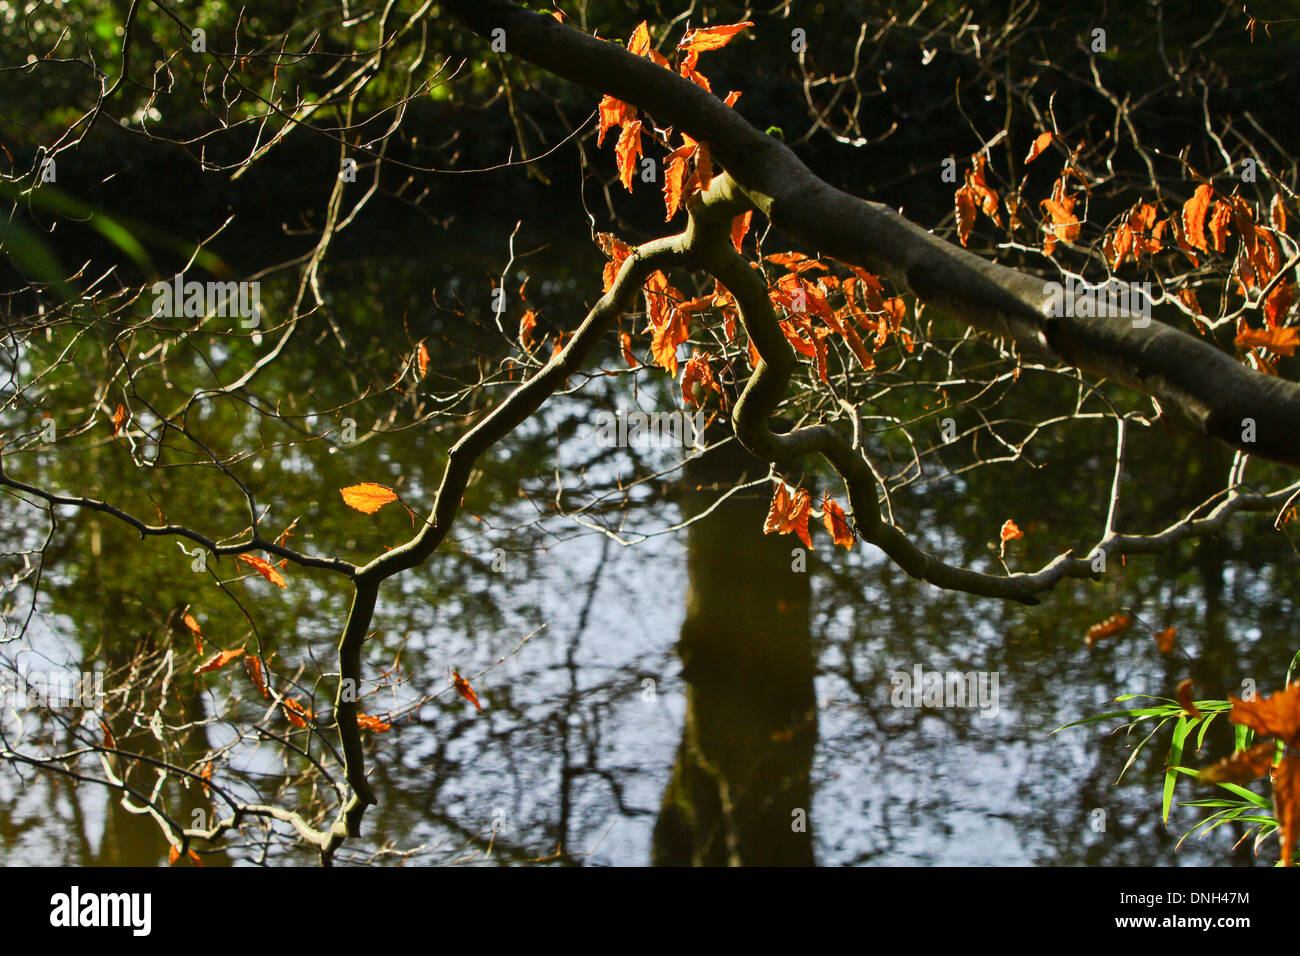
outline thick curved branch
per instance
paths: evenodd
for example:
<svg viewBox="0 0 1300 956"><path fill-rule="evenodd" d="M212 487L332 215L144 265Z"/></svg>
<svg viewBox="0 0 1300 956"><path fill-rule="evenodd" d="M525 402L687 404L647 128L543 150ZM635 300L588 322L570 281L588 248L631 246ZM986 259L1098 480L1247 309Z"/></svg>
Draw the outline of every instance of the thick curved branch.
<svg viewBox="0 0 1300 956"><path fill-rule="evenodd" d="M1300 385L1252 371L1211 344L1153 319L1145 329L1111 318L1049 317L1049 296L1042 279L991 262L928 233L889 208L846 194L817 178L785 144L759 131L712 93L614 43L600 40L504 0L443 0L446 11L485 38L495 29L505 29L508 52L560 77L623 100L652 113L661 122L709 142L712 157L729 172L742 192L783 232L820 253L867 268L912 291L930 307L981 330L1012 341L1022 352L1111 379L1154 398L1179 422L1253 456L1300 466ZM1254 441L1245 440L1247 418L1255 422Z"/></svg>

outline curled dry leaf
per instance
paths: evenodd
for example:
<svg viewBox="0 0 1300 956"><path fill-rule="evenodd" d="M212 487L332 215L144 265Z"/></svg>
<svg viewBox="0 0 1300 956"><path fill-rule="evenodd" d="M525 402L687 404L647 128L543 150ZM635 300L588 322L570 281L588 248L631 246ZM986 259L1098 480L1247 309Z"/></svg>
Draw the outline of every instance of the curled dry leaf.
<svg viewBox="0 0 1300 956"><path fill-rule="evenodd" d="M1133 625L1133 618L1127 614L1122 612L1114 615L1099 623L1092 625L1085 634L1085 643L1090 648L1099 641L1127 631Z"/></svg>
<svg viewBox="0 0 1300 956"><path fill-rule="evenodd" d="M191 615L186 614L183 619L183 623L192 634L196 649L199 654L204 652L203 638L199 624Z"/></svg>
<svg viewBox="0 0 1300 956"><path fill-rule="evenodd" d="M1176 628L1170 627L1161 631L1154 633L1153 638L1158 648L1162 654L1169 654L1172 650L1174 646L1176 637Z"/></svg>
<svg viewBox="0 0 1300 956"><path fill-rule="evenodd" d="M245 671L263 698L269 698L269 692L266 684L264 670L261 660L256 655L246 654L243 660Z"/></svg>
<svg viewBox="0 0 1300 956"><path fill-rule="evenodd" d="M340 489L340 493L344 501L349 507L367 514L373 514L388 503L397 500L398 496L391 488L374 483L363 483Z"/></svg>
<svg viewBox="0 0 1300 956"><path fill-rule="evenodd" d="M823 523L835 544L849 550L853 547L855 535L846 518L845 513L835 500L826 494L822 501Z"/></svg>
<svg viewBox="0 0 1300 956"><path fill-rule="evenodd" d="M1198 778L1207 783L1221 783L1246 784L1266 774L1272 765L1277 749L1275 742L1270 740L1239 750L1215 764L1199 771Z"/></svg>
<svg viewBox="0 0 1300 956"><path fill-rule="evenodd" d="M196 668L194 674L200 674L220 669L230 662L244 653L244 647L216 653Z"/></svg>
<svg viewBox="0 0 1300 956"><path fill-rule="evenodd" d="M794 532L809 549L813 549L808 529L808 521L811 511L811 496L805 489L799 488L793 496L788 493L784 483L778 481L776 488L763 529L765 534L775 532L783 534Z"/></svg>
<svg viewBox="0 0 1300 956"><path fill-rule="evenodd" d="M291 724L302 729L307 726L306 720L314 719L314 713L296 699L290 698L283 698L281 703L284 714Z"/></svg>
<svg viewBox="0 0 1300 956"><path fill-rule="evenodd" d="M1247 726L1262 736L1277 738L1292 747L1300 747L1300 681L1295 681L1289 687L1270 696L1247 701L1230 696L1232 707L1230 715L1231 722Z"/></svg>
<svg viewBox="0 0 1300 956"><path fill-rule="evenodd" d="M116 438L128 417L127 413L123 405L119 404L116 408L112 417L113 431L113 437Z"/></svg>
<svg viewBox="0 0 1300 956"><path fill-rule="evenodd" d="M458 671L452 670L452 681L458 694L473 704L478 712L482 712L482 706L475 692L467 680L460 675Z"/></svg>
<svg viewBox="0 0 1300 956"><path fill-rule="evenodd" d="M1300 342L1300 329L1293 327L1256 330L1244 325L1234 341L1237 346L1244 349L1259 347L1265 348L1280 355L1292 356Z"/></svg>
<svg viewBox="0 0 1300 956"><path fill-rule="evenodd" d="M954 197L954 202L959 241L962 246L966 245L972 230L978 205L975 192L968 183L957 190Z"/></svg>
<svg viewBox="0 0 1300 956"><path fill-rule="evenodd" d="M362 713L358 713L357 718L358 727L377 733L385 732L391 729L392 724L377 717Z"/></svg>
<svg viewBox="0 0 1300 956"><path fill-rule="evenodd" d="M1028 153L1023 162L1026 164L1030 163L1040 156L1051 143L1054 138L1054 134L1050 131L1041 134L1034 140Z"/></svg>
<svg viewBox="0 0 1300 956"><path fill-rule="evenodd" d="M1180 682L1176 690L1175 698L1187 716L1193 718L1198 718L1202 716L1193 699L1193 693L1194 681L1188 677Z"/></svg>
<svg viewBox="0 0 1300 956"><path fill-rule="evenodd" d="M287 588L287 581L281 572L267 561L255 555L245 554L239 554L238 559L248 564L256 571L270 582L281 588Z"/></svg>

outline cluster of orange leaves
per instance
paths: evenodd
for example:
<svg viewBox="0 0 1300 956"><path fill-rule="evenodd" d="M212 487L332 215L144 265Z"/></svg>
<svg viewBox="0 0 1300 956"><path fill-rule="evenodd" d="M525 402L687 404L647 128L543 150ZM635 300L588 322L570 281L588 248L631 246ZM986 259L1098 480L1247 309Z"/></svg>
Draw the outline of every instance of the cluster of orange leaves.
<svg viewBox="0 0 1300 956"><path fill-rule="evenodd" d="M1275 362L1263 352L1291 356L1300 344L1300 329L1282 325L1296 299L1294 283L1289 279L1275 280L1284 263L1274 233L1287 231L1287 212L1280 196L1275 195L1268 210L1267 227L1258 223L1253 205L1239 195L1220 196L1208 182L1202 182L1180 209L1163 219L1155 205L1145 201L1136 202L1104 237L1102 250L1112 269L1118 269L1131 255L1134 261L1165 250L1170 239L1195 268L1210 251L1227 252L1229 231L1235 231L1240 239L1231 274L1243 296L1271 287L1263 300L1264 329L1251 329L1243 320L1239 323L1235 345L1248 352L1256 369L1275 375ZM959 241L965 246L980 211L1001 227L1000 201L1006 208L1011 229L1019 228L1019 191L1010 192L1003 201L985 179L986 151L973 155L962 186L955 192L954 201ZM1045 215L1043 253L1050 256L1059 241L1072 242L1078 238L1082 223L1075 210L1079 196L1069 192L1069 179L1076 178L1087 192L1088 182L1073 163L1073 153L1054 184L1051 196L1039 202ZM1039 157L1055 138L1049 131L1037 137L1024 161L1026 165ZM1186 287L1177 294L1184 305L1198 315L1204 315L1193 288Z"/></svg>
<svg viewBox="0 0 1300 956"><path fill-rule="evenodd" d="M696 69L700 52L722 48L743 29L753 25L750 21L695 30L686 35L677 47L678 60L675 70L667 58L653 48L647 23L643 21L628 40L629 53L647 58L666 69L673 70L707 90L712 90L708 79ZM711 182L712 168L707 142L699 142L682 132L683 145L671 150L665 162L663 191L668 220L672 219L684 199L699 189L707 189ZM635 107L610 95L604 95L599 107L598 148L609 131L618 126L620 134L615 146L616 162L621 182L629 192L642 152L643 123ZM728 106L734 105L741 93L733 91L724 99ZM688 178L687 163L694 161L694 170Z"/></svg>
<svg viewBox="0 0 1300 956"><path fill-rule="evenodd" d="M814 550L809 531L809 521L812 511L811 494L800 486L791 496L784 482L778 481L763 528L764 533L796 534L807 548ZM852 550L855 534L842 509L829 494L825 494L821 506L823 524L835 544L848 550Z"/></svg>

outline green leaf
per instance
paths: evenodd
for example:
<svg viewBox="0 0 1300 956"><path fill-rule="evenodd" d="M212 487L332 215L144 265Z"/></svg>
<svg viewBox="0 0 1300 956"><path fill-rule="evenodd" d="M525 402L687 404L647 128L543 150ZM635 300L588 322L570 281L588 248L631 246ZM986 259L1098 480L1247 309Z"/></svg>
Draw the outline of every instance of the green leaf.
<svg viewBox="0 0 1300 956"><path fill-rule="evenodd" d="M1174 791L1174 787L1178 774L1178 770L1175 765L1181 760L1185 738L1193 725L1185 716L1180 716L1175 726L1169 756L1171 765L1165 775L1162 803L1162 820L1167 826Z"/></svg>

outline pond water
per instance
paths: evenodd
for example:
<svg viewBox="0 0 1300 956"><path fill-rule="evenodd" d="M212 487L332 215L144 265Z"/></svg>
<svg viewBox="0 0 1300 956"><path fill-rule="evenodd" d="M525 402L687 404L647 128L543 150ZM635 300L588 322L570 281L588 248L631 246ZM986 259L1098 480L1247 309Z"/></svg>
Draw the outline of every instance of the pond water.
<svg viewBox="0 0 1300 956"><path fill-rule="evenodd" d="M1107 710L1119 693L1170 695L1182 677L1195 677L1200 697L1222 697L1252 677L1266 690L1278 685L1297 646L1294 555L1267 515L1243 518L1222 536L1110 569L1102 583L1063 584L1032 609L942 592L908 578L861 541L847 554L819 532L804 571L792 570L794 538L760 534L772 486L758 481L691 525L721 495L697 463L683 476L678 451L602 459L592 440L593 409L637 403L649 410L672 407L647 376L641 393L600 378L580 384L486 458L452 542L426 565L385 585L367 652L368 712L403 715L369 747L378 802L341 860L417 864L645 865L654 862L815 862L821 865L1251 865L1254 855L1226 828L1176 846L1201 811L1175 806L1168 828L1159 819L1165 737L1152 744L1116 784L1136 737L1110 733L1119 721L1051 732L1069 721ZM221 647L248 640L239 610L169 542L142 542L105 518L61 508L41 595L23 644L2 649L11 664L25 654L78 670L157 637L162 620L186 604ZM357 408L363 427L393 410L385 431L349 448L327 439L272 455L273 432L243 466L277 528L299 517L295 542L312 551L364 558L409 536L410 518L393 508L371 519L341 507L336 488L358 481L392 482L420 514L462 421L406 426L404 398L378 397ZM897 496L899 518L944 556L990 566L998 526L1011 516L1030 532L1013 564L1026 569L1093 534L1110 479L1108 440L1083 430L1043 446L1039 468L1020 465ZM99 788L0 764L0 854L6 864L165 864L168 845L153 820L128 812ZM371 342L425 321L436 364L457 359L456 317L429 308L430 288L455 299L450 266L413 253L407 260L329 276L334 315L362 361ZM124 501L149 515L151 495L216 536L239 533L242 502L190 470L143 472L101 441L78 455L22 463L28 476L42 466L60 488ZM327 670L349 596L338 578L291 568L283 593L255 578L228 586L250 606L281 674ZM1131 529L1158 527L1189 494L1227 473L1217 451L1154 428L1133 443ZM337 424L347 387L324 332L298 336L283 378L262 382L320 435ZM894 707L893 675L920 671L997 675L996 707ZM578 281L600 273L597 256L535 259L530 296L560 317ZM10 554L40 542L48 527L39 510L5 504L2 546ZM309 853L268 849L252 838L206 858L208 864L312 862ZM229 702L223 682L177 682L186 711L200 717ZM1147 624L1090 649L1082 641L1087 627L1128 606ZM228 403L212 402L203 420L230 445L250 426ZM244 778L283 776L285 768L256 746L229 756ZM449 691L450 667L472 678L483 713ZM7 594L7 621L20 624L30 601L29 580ZM1220 725L1192 764L1222 757L1231 735ZM1177 627L1180 648L1166 657L1151 640L1151 628ZM220 721L203 727L205 746L227 744L235 731ZM723 477L746 463L722 450L716 454ZM364 333L369 308L385 331Z"/></svg>

